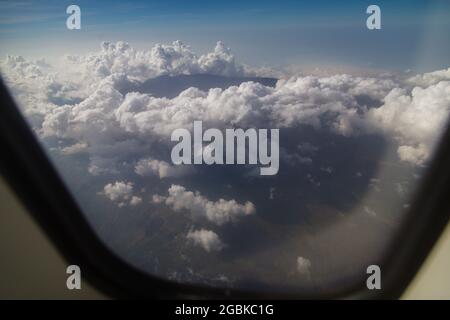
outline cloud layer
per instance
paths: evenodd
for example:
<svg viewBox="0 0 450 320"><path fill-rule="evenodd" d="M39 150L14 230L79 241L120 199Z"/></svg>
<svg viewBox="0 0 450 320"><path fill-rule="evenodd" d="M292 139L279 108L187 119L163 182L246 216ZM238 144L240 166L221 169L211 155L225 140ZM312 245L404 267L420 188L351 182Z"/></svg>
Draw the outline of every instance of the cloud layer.
<svg viewBox="0 0 450 320"><path fill-rule="evenodd" d="M202 119L206 126L223 128L237 126L244 127L287 128L305 125L334 132L346 136L376 133L384 134L399 143L399 159L422 165L428 158L434 143L446 122L450 103L450 81L442 81L426 88L416 87L410 90L397 87L390 88L393 84L392 80L360 79L344 75L324 78L308 77L280 80L275 88L266 87L257 83L250 82L226 89L211 89L207 93L194 88L189 88L173 99L155 98L145 94L129 93L124 96L108 81L104 80L90 96L79 104L67 105L49 110L44 116L41 132L45 136L54 136L73 139L91 146L107 143L111 146L119 140L146 139L170 142L168 138L173 130L180 128L191 128L194 120ZM167 165L155 159L147 163L147 170L156 170L161 177L178 174ZM371 108L359 102L361 95L374 99L380 99L380 106ZM141 162L138 169L142 173L145 165Z"/></svg>
<svg viewBox="0 0 450 320"><path fill-rule="evenodd" d="M272 127L286 128L302 125L309 125L319 129L328 129L342 135L349 135L372 133L377 131L397 141L399 159L419 165L424 164L432 151L433 143L446 122L450 101L450 69L416 75L402 80L394 76L364 77L346 75L293 77L279 80L275 88L249 82L225 90L215 89L204 92L191 87L173 99L155 98L145 94L131 92L123 95L120 89L124 82L143 80L163 74L170 75L205 73L237 76L246 74L248 69L238 64L228 48L219 41L213 52L198 56L187 46L177 40L172 45L157 45L149 50L138 51L125 42L111 43L103 42L100 51L81 56L67 56L65 71L58 70L41 61L28 61L21 57L8 56L1 64L2 72L23 106L25 112L35 128L41 135L75 140L75 144L88 145L85 149L91 156L92 164L91 173L113 172L116 168L102 169L102 163L115 167L99 150L113 154L116 148L127 145L130 150L137 147L140 138L159 136L165 140L173 129L192 126L193 120L201 119L211 126ZM162 163L158 163L160 177L176 173Z"/></svg>
<svg viewBox="0 0 450 320"><path fill-rule="evenodd" d="M240 204L234 200L228 200L220 199L216 201L211 201L199 193L186 190L185 187L178 185L172 185L168 190L168 196L161 196L157 195L153 197L153 201L157 203L163 202L175 211L187 210L195 217L200 217L205 218L209 221L219 226L231 222L237 222L238 219L245 216L251 215L255 213L255 207L252 203L248 201L243 204Z"/></svg>

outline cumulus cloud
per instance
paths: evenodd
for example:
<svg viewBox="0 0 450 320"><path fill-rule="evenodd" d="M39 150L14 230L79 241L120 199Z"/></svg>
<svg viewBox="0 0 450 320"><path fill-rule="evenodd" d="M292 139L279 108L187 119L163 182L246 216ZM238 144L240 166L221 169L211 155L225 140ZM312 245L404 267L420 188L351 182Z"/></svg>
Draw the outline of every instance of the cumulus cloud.
<svg viewBox="0 0 450 320"><path fill-rule="evenodd" d="M131 200L130 201L130 205L134 206L139 204L142 203L142 198L137 196L132 196Z"/></svg>
<svg viewBox="0 0 450 320"><path fill-rule="evenodd" d="M297 258L297 271L299 274L309 276L310 274L311 265L311 261L308 259L300 256L298 257Z"/></svg>
<svg viewBox="0 0 450 320"><path fill-rule="evenodd" d="M401 160L407 161L416 164L423 164L428 159L436 140L447 122L450 109L450 81L442 81L426 88L416 87L409 93L404 89L397 88L390 91L384 99L384 103L381 107L370 110L367 114L367 118L370 123L382 129L394 137L399 143L398 153Z"/></svg>
<svg viewBox="0 0 450 320"><path fill-rule="evenodd" d="M447 69L439 70L422 74L419 74L409 78L408 80L411 84L423 87L427 87L431 85L434 85L442 81L449 81L450 79L450 68Z"/></svg>
<svg viewBox="0 0 450 320"><path fill-rule="evenodd" d="M265 127L269 126L283 128L301 125L309 125L315 128L329 128L341 134L347 135L365 130L360 114L366 111L365 106L360 106L353 92L356 88L358 82L348 76L334 76L327 78L307 77L279 80L275 88L266 87L258 83L248 82L222 90L217 88L204 92L194 88L187 89L174 99L154 98L144 94L134 93L128 95L115 113L116 119L124 130L141 134L152 134L167 136L176 128L191 128L194 120L201 119L205 123L214 126L223 127L237 125L244 127L258 126ZM349 81L346 86L341 83L345 81ZM371 93L369 84L367 91ZM325 119L324 114L328 115Z"/></svg>
<svg viewBox="0 0 450 320"><path fill-rule="evenodd" d="M150 157L148 158L140 159L137 163L135 167L135 171L137 174L142 176L155 175L159 176L160 179L171 177L180 177L189 173L189 168L182 166L174 166L165 161L154 159Z"/></svg>
<svg viewBox="0 0 450 320"><path fill-rule="evenodd" d="M240 204L234 200L230 200L220 199L216 201L211 201L199 193L186 190L185 187L178 185L172 185L168 190L168 196L164 197L165 196L154 195L152 200L156 203L164 203L175 211L188 210L195 217L202 217L217 225L222 225L229 222L235 222L242 217L254 214L255 210L254 204L248 201L243 204Z"/></svg>
<svg viewBox="0 0 450 320"><path fill-rule="evenodd" d="M77 56L71 55L65 56L62 64L54 67L41 60L32 61L19 56L8 55L5 59L0 60L0 68L5 80L19 102L28 119L38 130L41 125L43 118L53 109L66 104L72 105L87 98L107 83L116 89L136 80L143 81L157 76L164 75L196 74L203 73L230 76L242 76L249 73L249 68L239 65L230 50L222 42L218 42L213 51L199 56L180 41L176 41L169 45L157 44L149 50L136 50L127 43L120 41L116 43L102 42L99 51Z"/></svg>
<svg viewBox="0 0 450 320"><path fill-rule="evenodd" d="M70 155L77 154L82 152L86 152L88 147L86 143L75 143L75 144L65 147L64 146L61 150L61 153L64 155Z"/></svg>
<svg viewBox="0 0 450 320"><path fill-rule="evenodd" d="M108 81L104 81L88 98L78 104L51 109L45 116L42 126L43 135L55 135L59 137L71 138L90 145L97 145L101 143L111 143L128 135L138 139L159 137L159 141L167 141L172 131L178 128L191 128L194 120L202 119L206 126L223 128L232 126L249 127L271 127L284 128L306 125L319 129L326 129L345 136L377 132L393 137L400 145L410 147L399 149L399 159L419 164L428 159L433 144L446 121L449 112L450 98L450 82L443 81L426 88L415 87L411 90L394 87L388 92L387 88L392 85L391 80L379 80L385 85L375 82L381 88L371 92L374 81L367 81L367 93L378 99L380 90L386 93L379 106L370 108L359 103L355 92L362 92L361 83L348 76L333 76L325 78L308 77L279 80L275 88L266 87L258 83L249 82L226 89L211 89L207 93L194 88L187 89L174 99L156 98L140 93L129 93L124 96ZM309 162L315 151L302 146L304 153L298 156L285 154L288 162L296 161ZM154 162L147 163L162 177L176 174L166 164ZM405 155L413 149L420 151L419 158Z"/></svg>
<svg viewBox="0 0 450 320"><path fill-rule="evenodd" d="M133 195L133 183L129 182L117 181L117 182L106 184L102 194L112 201L118 204L119 207L130 205L134 206L139 204L143 201L140 197Z"/></svg>
<svg viewBox="0 0 450 320"><path fill-rule="evenodd" d="M428 147L423 144L420 144L416 146L417 147L404 145L399 147L397 151L399 158L404 161L412 163L417 165L421 165L425 163L429 156L430 151Z"/></svg>
<svg viewBox="0 0 450 320"><path fill-rule="evenodd" d="M65 103L72 103L80 98L80 93L76 84L67 79L61 79L57 71L43 60L30 61L20 56L13 56L9 55L4 59L0 61L0 68L2 76L8 87L12 92L22 111L33 128L40 128L45 115L51 112L51 110Z"/></svg>
<svg viewBox="0 0 450 320"><path fill-rule="evenodd" d="M80 72L82 77L89 78L102 79L114 74L124 74L131 79L139 80L141 81L158 76L163 75L195 74L204 73L231 76L242 76L244 73L244 67L237 64L233 55L230 50L222 42L218 42L213 52L198 56L186 45L179 41L174 41L171 45L157 44L149 50L136 50L127 43L120 41L116 43L106 42L102 42L100 51L81 56L66 56L66 63Z"/></svg>
<svg viewBox="0 0 450 320"><path fill-rule="evenodd" d="M165 202L166 198L166 197L159 195L155 194L153 195L152 196L152 202L156 204L160 204Z"/></svg>
<svg viewBox="0 0 450 320"><path fill-rule="evenodd" d="M155 144L168 146L171 132L178 128L191 128L194 120L202 119L206 126L222 128L231 127L261 127L288 128L304 125L327 130L346 136L379 132L398 144L398 159L418 165L425 164L448 116L450 101L448 69L410 77L404 84L397 78L385 76L371 76L365 77L342 74L327 76L296 76L279 80L274 89L251 81L222 90L218 88L205 92L191 87L172 99L153 97L147 94L132 92L122 94L119 88L124 81L143 80L163 74L173 75L202 73L228 75L244 75L246 69L238 64L228 48L219 42L213 52L198 56L186 45L178 41L169 45L157 45L149 50L140 51L123 42L102 44L100 51L81 56L66 57L65 72L57 72L42 61L31 62L19 57L8 57L2 63L2 70L15 91L20 92L36 130L42 136L68 140L61 153L86 151L90 159L89 172L93 174L108 174L120 172L120 163L128 161L127 156L132 156L137 163L135 170L140 175L154 173L161 178L178 176L183 173L158 159L158 155L145 152L141 145ZM304 146L299 146L300 154L284 153L287 163L311 163L315 150ZM70 65L77 67L71 71Z"/></svg>
<svg viewBox="0 0 450 320"><path fill-rule="evenodd" d="M187 235L186 238L190 241L196 246L203 248L207 252L217 251L221 251L225 246L219 237L216 233L210 230L201 229L199 230L190 230Z"/></svg>
<svg viewBox="0 0 450 320"><path fill-rule="evenodd" d="M444 126L450 110L450 84L449 69L406 78L377 75L359 76L345 74L301 76L297 74L288 77L282 73L274 88L254 82L247 82L224 89L216 88L204 91L191 87L172 98L158 98L149 94L126 91L126 85L163 75L211 74L227 76L249 75L255 71L238 63L228 48L222 43L218 43L213 51L199 56L181 42L155 46L149 50L137 50L125 43L103 43L100 50L86 55L65 57L64 70L50 66L43 61L29 61L21 57L8 57L1 62L2 73L36 132L54 150L59 151L58 157L71 156L69 164L78 163L92 175L105 177L81 177L87 181L115 181L105 185L100 194L119 207L142 205L144 190L136 191L132 180L141 177L155 176L160 179L179 178L191 173L186 167L173 166L168 159L172 145L170 135L174 129L183 128L192 130L193 120L202 120L205 128L281 128L280 132L302 132L303 127L307 126L327 134L307 143L308 137L291 135L279 153L285 163L295 166L305 186L318 194L329 187L327 181L343 175L334 174L325 179L326 173L344 173L340 163L333 164L321 160L328 151L328 146L343 139L333 137L328 141L320 140L335 134L347 137L370 134L382 135L388 144L393 144L397 150L398 159L416 165L425 165ZM205 196L205 190L191 191L178 184L169 185L166 180L160 181L160 187L168 188L167 193L159 195L152 191L147 195L155 205L167 206L170 211L187 213L191 218L219 226L236 222L256 213L258 194L277 206L290 192L282 178L261 185L261 189L252 191L252 201L233 200L234 196L223 195L219 197ZM205 229L191 230L182 238L208 252L222 251L225 245L215 232ZM312 262L303 256L296 259L296 269L299 274L310 276ZM372 173L363 167L355 167L356 176L362 184ZM383 184L372 178L368 187L381 195ZM237 186L235 180L223 181L234 185L225 192L236 194L245 184ZM380 209L361 206L361 211L374 216ZM205 186L205 175L200 175L199 186ZM397 187L398 194L403 194L403 189ZM195 170L204 170L199 165ZM150 182L146 188L152 189Z"/></svg>

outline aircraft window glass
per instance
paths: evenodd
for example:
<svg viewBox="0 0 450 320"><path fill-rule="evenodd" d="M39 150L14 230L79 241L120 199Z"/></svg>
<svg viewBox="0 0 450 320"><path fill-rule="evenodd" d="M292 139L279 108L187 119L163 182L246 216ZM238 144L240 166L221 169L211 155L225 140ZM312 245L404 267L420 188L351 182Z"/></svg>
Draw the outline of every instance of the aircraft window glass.
<svg viewBox="0 0 450 320"><path fill-rule="evenodd" d="M130 263L152 274L175 281L243 289L293 291L300 289L318 292L330 286L349 286L382 258L407 213L414 192L428 166L438 139L447 123L450 106L450 3L439 1L378 1L377 8L368 8L355 1L293 2L289 1L151 2L140 1L97 3L79 0L77 7L67 8L55 1L23 2L0 2L0 71L27 121L98 235L109 247Z"/></svg>

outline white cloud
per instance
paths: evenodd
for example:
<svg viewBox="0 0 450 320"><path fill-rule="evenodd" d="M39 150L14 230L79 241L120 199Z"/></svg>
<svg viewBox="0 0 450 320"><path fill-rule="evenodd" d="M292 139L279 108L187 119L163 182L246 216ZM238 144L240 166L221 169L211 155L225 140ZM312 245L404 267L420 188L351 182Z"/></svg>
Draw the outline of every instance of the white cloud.
<svg viewBox="0 0 450 320"><path fill-rule="evenodd" d="M64 155L70 155L77 154L83 152L87 152L87 148L88 148L87 144L83 143L75 143L75 144L65 147L61 149L61 153Z"/></svg>
<svg viewBox="0 0 450 320"><path fill-rule="evenodd" d="M186 190L183 186L177 185L172 185L168 190L169 195L166 197L154 195L152 200L156 203L164 202L168 206L170 206L174 211L189 210L194 217L202 217L217 225L222 225L229 222L235 222L242 217L254 214L255 210L254 204L248 201L243 204L240 204L234 200L228 200L220 199L216 201L211 201L199 193Z"/></svg>
<svg viewBox="0 0 450 320"><path fill-rule="evenodd" d="M434 145L448 120L450 108L450 81L442 81L424 89L419 87L413 88L410 94L404 89L393 89L384 99L384 104L380 107L369 111L367 115L368 122L373 125L385 131L396 139L399 143L398 153L401 160L407 161L416 164L423 164L429 157Z"/></svg>
<svg viewBox="0 0 450 320"><path fill-rule="evenodd" d="M310 274L311 265L311 261L308 259L300 256L298 257L297 258L297 272L303 275L309 276Z"/></svg>
<svg viewBox="0 0 450 320"><path fill-rule="evenodd" d="M447 69L439 70L432 72L421 74L416 75L408 79L408 82L415 85L423 87L428 87L428 86L436 84L442 81L446 81L450 80L450 68Z"/></svg>
<svg viewBox="0 0 450 320"><path fill-rule="evenodd" d="M130 198L133 190L133 184L129 182L127 183L120 181L117 182L108 184L104 187L104 190L105 196L109 198L110 200L115 201L126 200Z"/></svg>
<svg viewBox="0 0 450 320"><path fill-rule="evenodd" d="M137 196L132 196L131 200L130 201L130 205L134 206L139 204L142 203L142 198Z"/></svg>
<svg viewBox="0 0 450 320"><path fill-rule="evenodd" d="M235 59L229 49L222 43L218 42L214 50L204 55L198 56L178 40L169 45L157 44L149 50L138 51L125 42L112 43L108 42L102 42L99 51L79 56L66 56L62 64L55 67L48 64L43 60L31 61L19 56L8 56L0 62L0 69L5 80L33 126L40 127L44 117L59 105L73 104L94 94L98 89L106 84L116 88L123 83L135 80L143 81L161 75L172 75L205 73L232 76L243 76L246 68L236 63Z"/></svg>
<svg viewBox="0 0 450 320"><path fill-rule="evenodd" d="M413 146L400 146L397 151L399 158L404 161L412 163L418 165L422 165L428 159L430 152L429 148L423 144L419 144L419 145L415 147Z"/></svg>
<svg viewBox="0 0 450 320"><path fill-rule="evenodd" d="M164 203L166 199L166 197L160 195L154 194L156 195L152 195L152 202L157 204Z"/></svg>
<svg viewBox="0 0 450 320"><path fill-rule="evenodd" d="M27 119L33 128L39 128L45 115L50 112L59 105L70 102L79 97L79 93L76 85L67 79L61 80L56 70L42 60L32 61L26 59L20 56L12 56L8 55L5 60L0 60L0 67L3 79L13 94L19 106L26 116Z"/></svg>
<svg viewBox="0 0 450 320"><path fill-rule="evenodd" d="M350 135L379 132L392 136L400 145L416 148L421 144L431 146L436 139L448 116L450 101L450 82L440 82L425 89L417 87L410 92L406 89L394 88L385 96L381 107L368 109L364 106L359 105L353 91L361 91L353 78L332 76L328 78L309 77L280 80L275 88L269 88L257 83L248 82L225 90L215 89L204 92L194 88L186 90L173 99L155 98L146 94L130 93L124 97L108 82L104 82L85 100L78 105L58 107L46 114L42 127L43 134L71 138L93 145L110 142L131 134L135 138L151 137L169 143L170 132L178 128L191 128L194 120L202 119L205 126L222 127L238 126L245 127L292 127L300 125L309 125L317 129L327 129L346 136ZM161 177L172 171L163 164L156 164ZM429 149L423 159L427 159L432 147L426 147ZM311 158L303 155L300 160ZM412 157L400 157L409 161ZM368 81L369 88L373 81Z"/></svg>
<svg viewBox="0 0 450 320"><path fill-rule="evenodd" d="M115 113L116 118L122 128L128 132L135 132L139 134L154 134L167 137L176 128L190 128L194 120L201 119L205 123L220 127L226 127L231 125L248 126L291 127L303 124L310 125L316 128L329 128L343 134L350 134L363 130L364 124L358 113L366 111L358 103L352 91L357 86L357 82L350 77L339 78L336 76L328 78L306 77L278 81L276 88L266 87L258 83L249 82L223 90L218 88L203 92L194 88L187 89L174 99L154 98L144 94L134 93L129 93ZM348 80L347 86L339 83ZM327 119L322 119L324 114L328 115Z"/></svg>
<svg viewBox="0 0 450 320"><path fill-rule="evenodd" d="M143 81L157 76L164 75L194 74L205 73L218 75L237 76L242 76L244 72L244 68L236 63L234 57L231 52L222 42L218 42L213 52L198 56L192 51L189 46L185 45L180 41L174 41L171 45L157 44L149 50L136 50L127 43L120 41L116 43L106 42L101 43L100 51L95 52L82 56L66 56L66 63L81 74L82 77L89 81L93 79L102 79L114 74L125 74L131 79Z"/></svg>
<svg viewBox="0 0 450 320"><path fill-rule="evenodd" d="M187 235L186 238L194 244L194 245L199 246L208 252L217 251L221 251L225 246L216 233L209 230L201 229L199 230L190 230Z"/></svg>
<svg viewBox="0 0 450 320"><path fill-rule="evenodd" d="M171 177L180 177L186 174L190 171L184 166L174 166L165 161L155 159L151 158L143 158L145 159L140 159L137 163L135 167L135 171L137 174L142 176L155 175L159 176L160 179Z"/></svg>
<svg viewBox="0 0 450 320"><path fill-rule="evenodd" d="M133 183L129 182L117 181L117 182L106 184L102 194L112 201L118 204L119 208L126 205L136 205L142 202L141 198L133 195Z"/></svg>
<svg viewBox="0 0 450 320"><path fill-rule="evenodd" d="M150 50L139 51L123 42L113 43L103 43L100 51L77 57L68 57L64 72L59 72L41 61L30 62L20 57L9 57L1 63L2 69L14 91L19 92L27 113L38 133L45 137L54 137L70 140L71 145L89 145L87 149L91 163L89 170L92 174L107 174L120 172L120 163L132 156L136 159L158 159L158 155L142 151L142 143L169 144L170 133L177 128L190 128L194 120L202 119L205 126L220 127L269 127L284 128L306 125L319 129L330 130L345 136L378 132L397 143L399 159L420 165L426 162L449 114L450 98L450 82L446 81L450 69L415 76L404 83L394 77L378 76L363 77L347 75L293 77L279 80L275 88L266 87L258 83L249 82L226 89L211 89L206 93L194 88L189 88L173 99L157 98L144 94L131 92L123 96L117 88L126 79L145 79L163 74L207 73L229 75L242 75L244 68L237 64L234 57L222 43L218 43L213 52L198 56L180 41L169 45L156 45ZM174 170L165 163L154 161L139 165L138 174L153 171L162 178L181 174L182 170ZM314 149L305 154L284 157L287 162L311 163ZM380 106L368 106L357 97L363 95L379 101ZM53 102L59 99L68 101L59 106ZM75 98L82 99L79 103L70 102ZM420 82L423 87L410 87ZM62 152L76 151L69 148ZM76 67L71 71L70 64Z"/></svg>
<svg viewBox="0 0 450 320"><path fill-rule="evenodd" d="M227 48L223 42L219 41L216 45L214 51L201 56L198 60L198 63L203 73L216 74L230 76L244 76L244 71L243 67L236 64L235 59L229 48Z"/></svg>

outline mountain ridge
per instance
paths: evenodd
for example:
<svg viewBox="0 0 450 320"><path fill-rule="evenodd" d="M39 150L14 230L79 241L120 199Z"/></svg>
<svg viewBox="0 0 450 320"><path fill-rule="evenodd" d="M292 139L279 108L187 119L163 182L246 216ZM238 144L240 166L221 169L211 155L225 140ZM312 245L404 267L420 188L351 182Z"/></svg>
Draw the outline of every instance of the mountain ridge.
<svg viewBox="0 0 450 320"><path fill-rule="evenodd" d="M166 97L167 98L173 98L179 95L183 91L191 87L195 87L203 91L207 91L213 88L218 88L225 89L232 86L238 86L242 83L251 81L256 82L269 87L275 87L276 83L279 79L266 77L232 77L207 74L195 74L191 75L178 75L176 76L164 75L149 79L143 82L135 83L125 91L129 92L133 91L141 93L146 93L158 98Z"/></svg>

